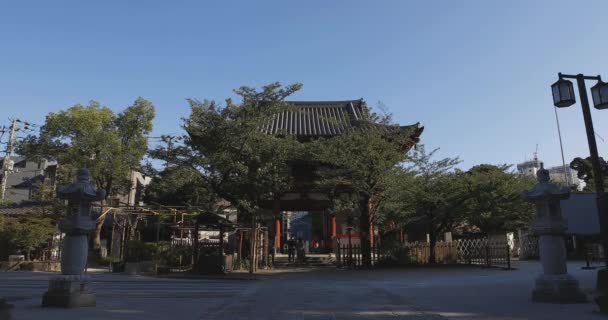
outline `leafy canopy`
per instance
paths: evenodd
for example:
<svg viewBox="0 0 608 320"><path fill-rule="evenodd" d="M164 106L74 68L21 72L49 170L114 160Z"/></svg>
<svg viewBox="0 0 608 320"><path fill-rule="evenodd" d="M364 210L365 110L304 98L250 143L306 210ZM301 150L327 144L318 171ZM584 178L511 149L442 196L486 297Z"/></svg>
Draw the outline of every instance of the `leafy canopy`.
<svg viewBox="0 0 608 320"><path fill-rule="evenodd" d="M358 213L359 231L361 239L362 261L364 266L371 266L370 229L370 224L374 217L374 212L384 197L394 170L399 164L406 159L406 149L414 143L412 136L414 128L403 128L393 124L389 115L383 116L373 113L368 113L354 128L338 136L326 139L320 139L306 145L306 150L310 154L309 158L315 159L322 164L318 169L319 180L316 182L319 188L329 193L334 201L332 211L337 212L341 211Z"/></svg>
<svg viewBox="0 0 608 320"><path fill-rule="evenodd" d="M468 223L477 227L484 233L495 233L515 230L529 224L533 220L534 207L521 199L521 192L531 189L535 182L533 178L509 172L510 166L506 165L495 166L495 165L482 164L474 167L467 171L465 177L468 185L469 197L465 203L464 208Z"/></svg>
<svg viewBox="0 0 608 320"><path fill-rule="evenodd" d="M593 168L590 157L584 158L576 157L570 164L570 168L577 171L578 178L583 180L586 184L583 191L594 192L596 188ZM599 159L600 165L600 169L602 173L604 180L604 186L608 185L608 163L604 159L600 157Z"/></svg>
<svg viewBox="0 0 608 320"><path fill-rule="evenodd" d="M29 260L30 253L42 248L47 244L49 239L56 233L55 221L51 217L34 213L29 213L18 217L0 217L0 253L7 255L19 253L25 254Z"/></svg>
<svg viewBox="0 0 608 320"><path fill-rule="evenodd" d="M291 106L283 100L300 89L300 83L283 87L280 83L273 83L263 87L260 91L250 87L242 87L234 92L242 99L238 104L227 98L223 106L215 101L188 99L191 109L191 116L184 120L184 128L187 134L184 138L184 145L175 148L170 152L159 148L152 152L154 157L165 160L176 165L190 168L199 175L205 186L219 198L226 200L241 212L247 214L259 213L261 201L273 199L289 188L291 181L287 160L292 158L298 149L298 144L293 137L284 135L270 135L263 132L262 128L277 113Z"/></svg>
<svg viewBox="0 0 608 320"><path fill-rule="evenodd" d="M17 152L29 158L44 158L57 160L60 165L59 180L68 184L73 179L72 175L77 168L85 166L89 169L98 187L106 190L108 195L118 191L123 191L130 185L128 181L130 170L138 168L147 148L147 135L152 131L152 121L155 115L155 110L152 103L140 97L130 106L117 115L110 108L100 105L97 101L92 101L86 106L78 104L60 112L48 114L38 136L32 135L28 136L18 145Z"/></svg>
<svg viewBox="0 0 608 320"><path fill-rule="evenodd" d="M216 199L215 195L211 193L199 173L194 170L190 167L182 166L170 166L155 176L146 188L145 192L144 201L151 204L155 203L168 206L182 206L186 205L197 206L205 206L215 203Z"/></svg>

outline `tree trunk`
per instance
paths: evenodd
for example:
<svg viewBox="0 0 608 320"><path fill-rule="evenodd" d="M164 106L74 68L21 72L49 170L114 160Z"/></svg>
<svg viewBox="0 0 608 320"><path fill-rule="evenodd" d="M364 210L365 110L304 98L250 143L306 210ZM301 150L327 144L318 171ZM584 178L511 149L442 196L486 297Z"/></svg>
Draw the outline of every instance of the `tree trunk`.
<svg viewBox="0 0 608 320"><path fill-rule="evenodd" d="M361 255L361 259L362 265L365 269L371 267L371 245L370 224L369 196L363 196L359 205L359 209L361 213L359 221L360 222L359 231L360 237Z"/></svg>
<svg viewBox="0 0 608 320"><path fill-rule="evenodd" d="M430 225L428 230L429 234L429 259L428 263L431 264L436 264L437 262L436 260L435 247L437 240L436 234L434 229L432 225Z"/></svg>
<svg viewBox="0 0 608 320"><path fill-rule="evenodd" d="M93 248L96 254L99 254L101 246L101 233L105 218L104 220L102 217L101 221L97 219L95 229L93 235Z"/></svg>
<svg viewBox="0 0 608 320"><path fill-rule="evenodd" d="M255 221L255 217L251 214L251 238L249 244L250 249L249 252L249 273L252 274L255 272L255 253L256 249L255 247L257 232L257 230Z"/></svg>
<svg viewBox="0 0 608 320"><path fill-rule="evenodd" d="M109 210L104 213L103 211L103 207L101 207L100 215L96 220L96 224L94 232L92 233L93 249L94 254L99 258L101 258L101 232L105 221L105 217Z"/></svg>
<svg viewBox="0 0 608 320"><path fill-rule="evenodd" d="M105 189L106 193L105 195L105 199L108 199L110 195L110 193L112 189L112 183L113 185L112 179L109 179L104 189Z"/></svg>
<svg viewBox="0 0 608 320"><path fill-rule="evenodd" d="M243 242L244 234L242 230L240 230L239 233L239 237L238 256L238 268L239 270L242 269L243 259L243 249L242 251L243 246Z"/></svg>

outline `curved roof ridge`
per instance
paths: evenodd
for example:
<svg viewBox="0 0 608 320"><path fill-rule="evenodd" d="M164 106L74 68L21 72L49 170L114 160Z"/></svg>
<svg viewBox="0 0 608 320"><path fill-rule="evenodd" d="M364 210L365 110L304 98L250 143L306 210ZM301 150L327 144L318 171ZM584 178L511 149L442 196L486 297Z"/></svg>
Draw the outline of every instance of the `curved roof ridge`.
<svg viewBox="0 0 608 320"><path fill-rule="evenodd" d="M331 101L315 100L307 101L301 100L303 101L297 100L287 100L283 101L286 103L301 104L346 104L356 102L360 103L364 101L361 99L353 99L351 100L329 100Z"/></svg>

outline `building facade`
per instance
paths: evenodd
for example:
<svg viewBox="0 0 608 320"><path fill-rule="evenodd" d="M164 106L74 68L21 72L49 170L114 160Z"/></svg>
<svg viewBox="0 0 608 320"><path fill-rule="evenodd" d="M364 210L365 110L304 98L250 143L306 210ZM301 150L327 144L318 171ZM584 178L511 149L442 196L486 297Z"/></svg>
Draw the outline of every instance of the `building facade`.
<svg viewBox="0 0 608 320"><path fill-rule="evenodd" d="M42 160L40 161L31 161L23 157L11 157L10 162L8 165L9 170L7 175L7 179L5 195L5 201L14 203L18 203L24 201L32 200L34 196L38 185L42 182L54 185L56 175L57 163L53 161ZM3 158L0 162L1 167L3 164ZM0 176L3 174L0 171Z"/></svg>
<svg viewBox="0 0 608 320"><path fill-rule="evenodd" d="M584 186L582 181L578 178L576 170L571 169L569 166L565 166L557 166L546 168L549 172L551 181L557 184L570 187L580 191ZM535 156L534 159L517 164L517 169L518 173L522 174L527 176L536 177L536 174L541 167L545 164Z"/></svg>
<svg viewBox="0 0 608 320"><path fill-rule="evenodd" d="M517 164L517 171L521 174L526 175L533 176L535 177L537 172L544 164L543 162L539 160L535 157L534 159Z"/></svg>
<svg viewBox="0 0 608 320"><path fill-rule="evenodd" d="M582 180L578 179L577 172L568 166L554 166L556 167L546 168L549 172L551 181L557 184L566 186L570 186L580 191L583 187Z"/></svg>
<svg viewBox="0 0 608 320"><path fill-rule="evenodd" d="M305 249L315 252L326 252L332 249L337 239L349 237L353 239L359 239L358 228L353 228L353 223L347 223L345 213L330 212L331 202L327 194L315 187L315 181L319 164L300 160L290 163L290 170L295 182L293 188L281 195L278 199L262 204L265 209L274 213L274 221L266 221L267 226L275 226L270 230L274 237L274 246L276 250L284 249L287 240L291 238L300 238L307 243ZM320 138L330 139L356 128L371 115L364 99L340 101L296 101L288 102L294 107L277 114L265 127L263 132L270 134L287 133L293 135L300 141L305 142ZM424 128L418 123L394 128L410 135L410 144L402 146L402 151L406 152L418 142ZM373 225L369 233L373 234Z"/></svg>

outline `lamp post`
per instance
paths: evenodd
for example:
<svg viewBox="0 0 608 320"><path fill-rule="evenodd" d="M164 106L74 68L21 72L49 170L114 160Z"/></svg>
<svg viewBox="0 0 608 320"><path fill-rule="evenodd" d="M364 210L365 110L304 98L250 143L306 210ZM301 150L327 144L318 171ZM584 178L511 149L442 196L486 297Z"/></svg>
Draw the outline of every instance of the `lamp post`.
<svg viewBox="0 0 608 320"><path fill-rule="evenodd" d="M598 82L591 89L594 106L597 109L604 109L608 108L608 84L603 82L600 76L586 76L582 74L572 75L558 73L559 80L551 86L554 104L558 108L568 107L572 105L576 102L574 91L573 84L569 79L576 79L579 93L590 153L596 190L599 223L604 255L605 265L608 268L608 206L606 196L604 189L604 184L597 147L585 81L588 80L595 80ZM604 268L598 271L597 288L602 295L596 299L602 313L608 313L608 295L604 294L608 289L608 270Z"/></svg>

